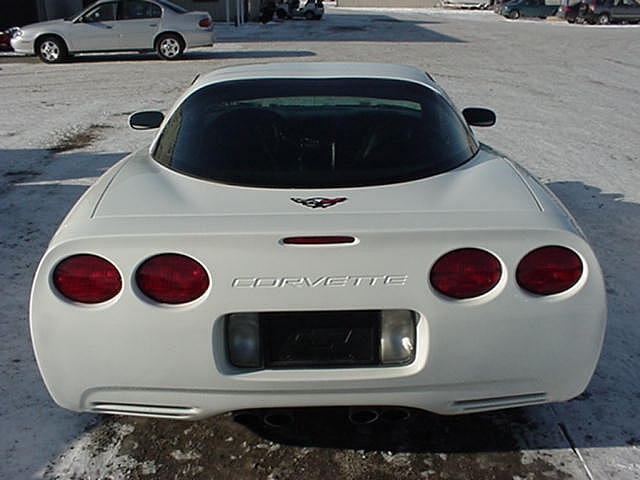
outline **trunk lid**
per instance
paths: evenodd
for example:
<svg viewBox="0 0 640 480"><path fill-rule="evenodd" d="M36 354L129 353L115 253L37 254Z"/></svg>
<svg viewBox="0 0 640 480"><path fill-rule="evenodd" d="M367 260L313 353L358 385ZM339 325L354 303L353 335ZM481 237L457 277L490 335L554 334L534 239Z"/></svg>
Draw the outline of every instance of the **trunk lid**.
<svg viewBox="0 0 640 480"><path fill-rule="evenodd" d="M387 185L352 188L298 190L294 189L269 189L226 185L189 177L169 170L149 158L147 153L139 152L129 159L107 188L94 211L93 218L124 217L160 217L205 216L236 217L282 215L317 215L330 216L348 214L387 214L477 212L540 212L539 204L521 177L506 159L481 150L471 161L454 170L431 177L410 182Z"/></svg>

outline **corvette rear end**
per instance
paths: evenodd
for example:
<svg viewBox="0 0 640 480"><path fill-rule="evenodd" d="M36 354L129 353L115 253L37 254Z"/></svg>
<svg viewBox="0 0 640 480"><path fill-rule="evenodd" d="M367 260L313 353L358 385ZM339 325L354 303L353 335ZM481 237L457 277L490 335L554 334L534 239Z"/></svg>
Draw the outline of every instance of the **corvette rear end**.
<svg viewBox="0 0 640 480"><path fill-rule="evenodd" d="M306 118L300 92L260 102L296 124L277 133L302 165L313 164L311 177L299 166L269 177L274 161L284 156L278 145L247 147L255 157L259 147L270 160L269 168L256 167L253 186L244 168L213 172L225 178L212 180L204 167L180 160L181 140L167 136L186 127L171 125L174 118L187 123L189 97L229 78L247 79L250 66L227 69L193 87L170 115L152 149L131 155L107 172L79 201L54 237L35 276L31 302L31 330L38 363L52 397L62 406L75 410L180 418L196 418L246 408L342 405L396 405L452 414L565 400L582 393L595 369L604 333L606 310L603 281L596 258L569 214L546 189L517 165L488 148L469 146L473 154L463 162L424 175L407 165L393 171L392 181L382 183L376 150L392 136L394 149L402 149L387 115L402 105L402 132L410 131L415 100L388 95L367 114L384 120L384 134L362 127L365 140L349 150L333 120L336 107L324 109L308 132L299 123ZM345 76L343 64L320 64L310 67L255 67L262 78L312 79ZM387 80L419 73L398 67L363 65L345 78ZM344 175L339 172L341 153L375 165L356 178L352 162ZM346 94L339 99L339 121L355 117L352 106L364 103ZM422 87L439 94L435 84L423 74ZM482 123L467 111L465 118L474 125ZM331 167L323 175L324 151ZM218 150L238 151L219 142Z"/></svg>

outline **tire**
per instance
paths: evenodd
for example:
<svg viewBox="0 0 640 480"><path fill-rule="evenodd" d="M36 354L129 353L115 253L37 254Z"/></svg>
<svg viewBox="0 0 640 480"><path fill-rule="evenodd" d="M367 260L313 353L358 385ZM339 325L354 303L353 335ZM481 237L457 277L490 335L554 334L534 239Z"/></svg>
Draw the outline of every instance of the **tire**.
<svg viewBox="0 0 640 480"><path fill-rule="evenodd" d="M567 18L566 21L571 24L575 23L576 21L575 19Z"/></svg>
<svg viewBox="0 0 640 480"><path fill-rule="evenodd" d="M156 40L156 52L159 57L165 60L174 60L180 57L184 50L184 42L181 37L175 34L163 34Z"/></svg>
<svg viewBox="0 0 640 480"><path fill-rule="evenodd" d="M39 40L38 41L36 50L39 57L44 63L52 64L63 62L68 56L68 50L66 44L61 38L53 36L46 36Z"/></svg>
<svg viewBox="0 0 640 480"><path fill-rule="evenodd" d="M519 10L511 10L508 14L508 18L514 20L516 20L520 18L520 14Z"/></svg>
<svg viewBox="0 0 640 480"><path fill-rule="evenodd" d="M604 13L605 14L601 14L597 17L596 22L599 25L609 25L611 22L610 16L608 14Z"/></svg>
<svg viewBox="0 0 640 480"><path fill-rule="evenodd" d="M307 20L313 20L315 18L315 14L311 11L307 11L306 13L305 11L304 18Z"/></svg>

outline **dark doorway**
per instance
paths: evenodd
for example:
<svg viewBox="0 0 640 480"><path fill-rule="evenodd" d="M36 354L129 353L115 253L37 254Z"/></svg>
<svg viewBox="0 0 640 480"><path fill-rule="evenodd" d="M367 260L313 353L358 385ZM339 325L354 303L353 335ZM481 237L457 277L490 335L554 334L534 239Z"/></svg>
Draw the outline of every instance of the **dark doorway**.
<svg viewBox="0 0 640 480"><path fill-rule="evenodd" d="M21 26L39 21L37 2L37 0L0 0L0 30L15 26Z"/></svg>

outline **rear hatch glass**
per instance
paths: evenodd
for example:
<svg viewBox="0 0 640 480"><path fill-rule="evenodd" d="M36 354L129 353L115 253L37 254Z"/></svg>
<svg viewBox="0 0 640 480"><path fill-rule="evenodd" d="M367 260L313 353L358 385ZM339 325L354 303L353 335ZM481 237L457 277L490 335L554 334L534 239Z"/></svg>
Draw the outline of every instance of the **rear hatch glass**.
<svg viewBox="0 0 640 480"><path fill-rule="evenodd" d="M407 81L376 79L266 79L221 82L199 89L185 99L166 123L153 152L153 157L163 165L188 175L223 183L246 186L280 188L333 188L387 184L427 177L456 168L474 156L478 146L467 126L443 96L427 87Z"/></svg>

